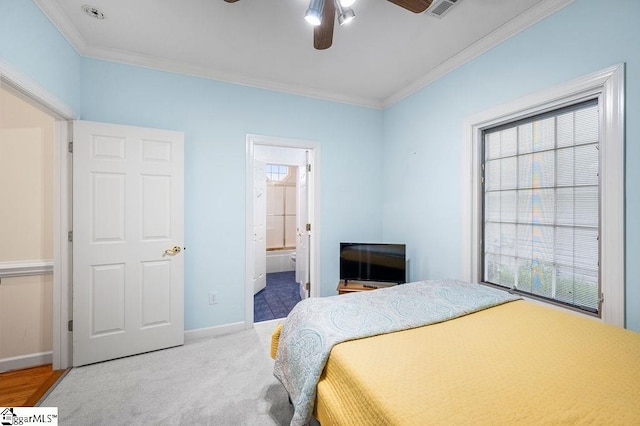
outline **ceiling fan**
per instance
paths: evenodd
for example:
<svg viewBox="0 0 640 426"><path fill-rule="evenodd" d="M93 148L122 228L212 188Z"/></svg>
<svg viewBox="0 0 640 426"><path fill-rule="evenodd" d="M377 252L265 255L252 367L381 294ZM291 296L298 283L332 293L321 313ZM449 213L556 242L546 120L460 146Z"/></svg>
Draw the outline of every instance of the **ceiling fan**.
<svg viewBox="0 0 640 426"><path fill-rule="evenodd" d="M305 19L314 26L314 49L323 50L328 48L332 45L333 33L336 11L338 11L338 18L340 26L350 21L355 15L353 11L350 7L356 0L310 0L310 4L306 14ZM392 3L414 13L421 13L428 9L433 0L386 0ZM223 0L228 3L234 3L240 0Z"/></svg>

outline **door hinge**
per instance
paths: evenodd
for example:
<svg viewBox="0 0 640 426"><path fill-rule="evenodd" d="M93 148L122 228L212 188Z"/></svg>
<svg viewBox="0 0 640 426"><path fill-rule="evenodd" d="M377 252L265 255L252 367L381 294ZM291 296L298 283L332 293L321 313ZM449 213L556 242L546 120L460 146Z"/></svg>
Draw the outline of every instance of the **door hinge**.
<svg viewBox="0 0 640 426"><path fill-rule="evenodd" d="M312 224L308 223L306 225L306 231L311 231L311 225Z"/></svg>
<svg viewBox="0 0 640 426"><path fill-rule="evenodd" d="M310 282L307 282L305 285L305 289L308 291L310 291Z"/></svg>
<svg viewBox="0 0 640 426"><path fill-rule="evenodd" d="M311 163L307 164L307 172L311 172L311 164L309 164Z"/></svg>
<svg viewBox="0 0 640 426"><path fill-rule="evenodd" d="M68 330L69 332L73 331L73 320L69 320L68 323Z"/></svg>
<svg viewBox="0 0 640 426"><path fill-rule="evenodd" d="M71 142L68 142L68 151L69 153L73 153L73 141L69 141Z"/></svg>
<svg viewBox="0 0 640 426"><path fill-rule="evenodd" d="M68 231L68 242L72 242L73 240L73 231Z"/></svg>

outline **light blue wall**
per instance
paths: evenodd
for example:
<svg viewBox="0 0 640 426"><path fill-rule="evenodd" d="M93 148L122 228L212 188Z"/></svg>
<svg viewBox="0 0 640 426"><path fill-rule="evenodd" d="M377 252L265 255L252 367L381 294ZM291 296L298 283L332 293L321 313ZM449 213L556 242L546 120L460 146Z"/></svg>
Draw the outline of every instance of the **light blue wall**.
<svg viewBox="0 0 640 426"><path fill-rule="evenodd" d="M245 233L245 170L246 134L254 134L311 140L320 144L321 164L321 224L321 291L323 295L335 294L338 278L338 247L341 240L380 240L382 227L381 194L382 111L335 103L92 59L84 59L82 71L82 116L87 120L178 130L185 132L185 302L186 329L191 329L244 321ZM208 305L208 293L212 290L218 293L218 305Z"/></svg>
<svg viewBox="0 0 640 426"><path fill-rule="evenodd" d="M626 74L626 298L627 302L626 319L628 328L640 331L640 248L640 168L633 166L640 161L640 122L636 119L640 113L640 0L615 1L615 7L603 7L602 0L577 0L570 5L386 110L384 116L384 165L383 238L406 241L412 262L413 279L459 277L461 273L461 181L462 123L467 116L518 98L623 62L627 63Z"/></svg>
<svg viewBox="0 0 640 426"><path fill-rule="evenodd" d="M382 227L381 194L382 111L284 94L248 87L80 57L31 0L0 0L0 60L55 95L78 113L82 119L177 130L185 133L185 266L185 325L188 330L244 321L245 231L245 139L247 133L310 140L319 143L322 169L321 186L321 295L335 294L338 278L338 247L341 240L380 240ZM217 291L218 305L208 305L208 291Z"/></svg>
<svg viewBox="0 0 640 426"><path fill-rule="evenodd" d="M640 169L631 166L640 159L638 111L640 103L640 48L640 1L619 0L614 8L603 8L600 0L577 0L564 9L383 112L218 82L80 57L30 0L0 0L0 61L13 67L79 112L84 119L185 131L186 290L185 299L186 328L191 329L243 321L244 317L244 179L245 137L247 133L315 140L321 145L322 177L322 247L321 251L322 295L334 294L338 273L338 242L348 240L407 241L412 262L412 279L459 276L461 268L460 206L461 128L465 116L622 62L627 62L626 194L626 268L627 326L640 331L640 262L633 262L640 254ZM218 291L219 305L207 305L208 291Z"/></svg>
<svg viewBox="0 0 640 426"><path fill-rule="evenodd" d="M80 64L81 58L67 41L41 12L39 8L31 1L19 0L0 0L0 61L20 71L23 76L34 82L55 96L75 112L79 112L80 96Z"/></svg>

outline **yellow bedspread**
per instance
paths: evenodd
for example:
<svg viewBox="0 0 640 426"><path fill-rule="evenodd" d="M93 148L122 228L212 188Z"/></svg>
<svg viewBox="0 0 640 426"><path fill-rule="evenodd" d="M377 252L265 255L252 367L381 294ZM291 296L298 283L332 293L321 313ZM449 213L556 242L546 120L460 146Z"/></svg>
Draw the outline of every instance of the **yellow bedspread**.
<svg viewBox="0 0 640 426"><path fill-rule="evenodd" d="M525 301L515 301L439 324L338 344L333 349L317 387L316 416L322 425L347 425L518 424L640 424L640 334Z"/></svg>
<svg viewBox="0 0 640 426"><path fill-rule="evenodd" d="M280 335L282 328L282 323L281 323L276 326L271 338L270 356L275 360L277 353L277 351Z"/></svg>

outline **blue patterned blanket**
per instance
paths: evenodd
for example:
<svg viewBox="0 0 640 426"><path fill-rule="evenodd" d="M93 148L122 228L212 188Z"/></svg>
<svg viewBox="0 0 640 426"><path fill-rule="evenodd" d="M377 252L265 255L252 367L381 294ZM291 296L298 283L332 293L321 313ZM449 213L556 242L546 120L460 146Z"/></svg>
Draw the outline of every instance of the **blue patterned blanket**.
<svg viewBox="0 0 640 426"><path fill-rule="evenodd" d="M294 408L294 414L291 422L292 426L306 425L310 421L315 400L317 383L333 346L342 342L441 322L518 299L519 297L485 286L452 280L415 282L378 290L338 296L305 299L296 305L287 318L281 331L274 369L274 373L288 392Z"/></svg>

